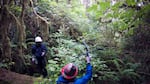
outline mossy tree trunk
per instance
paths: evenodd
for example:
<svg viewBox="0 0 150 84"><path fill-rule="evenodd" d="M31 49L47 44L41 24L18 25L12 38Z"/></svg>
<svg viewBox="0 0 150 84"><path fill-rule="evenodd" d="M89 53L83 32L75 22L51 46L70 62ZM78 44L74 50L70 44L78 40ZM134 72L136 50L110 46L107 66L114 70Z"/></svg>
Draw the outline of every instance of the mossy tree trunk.
<svg viewBox="0 0 150 84"><path fill-rule="evenodd" d="M33 1L31 0L30 1L34 15L35 15L36 19L35 19L37 24L35 24L40 26L38 26L40 29L40 35L41 33L40 37L41 35L43 39L45 42L48 40L49 32L49 22L45 19L39 15L37 13L35 9L34 8Z"/></svg>
<svg viewBox="0 0 150 84"><path fill-rule="evenodd" d="M41 30L40 28L42 36L44 41L46 42L48 40L49 32L49 27L48 23L47 23L43 21L41 21L41 28L40 26Z"/></svg>
<svg viewBox="0 0 150 84"><path fill-rule="evenodd" d="M24 51L26 47L25 41L26 35L26 31L25 33L26 27L24 22L24 18L25 14L27 8L25 7L28 7L28 0L23 0L21 1L22 9L21 14L18 20L19 20L20 23L16 25L19 25L17 26L18 32L18 55L17 55L19 59L17 64L18 66L17 65L18 69L18 70L15 71L19 72L23 72L23 71L25 68L25 62L24 55L25 57L24 52Z"/></svg>
<svg viewBox="0 0 150 84"><path fill-rule="evenodd" d="M8 4L9 0L1 0L3 1L0 1L4 3L1 3L0 14L1 18L0 16L0 32L2 39L1 37L2 41L1 40L2 44L2 54L0 58L1 62L10 63L12 61L11 56L11 47L10 40L8 36L8 30L10 26L11 17L10 16L8 12Z"/></svg>
<svg viewBox="0 0 150 84"><path fill-rule="evenodd" d="M26 69L25 66L26 66L25 59L25 52L24 54L26 47L25 41L26 37L26 26L24 22L25 15L27 12L28 7L32 5L33 13L34 11L35 17L36 17L39 24L36 25L40 25L41 36L42 36L44 41L46 41L48 40L49 30L49 25L48 23L43 17L39 16L33 8L33 1L31 0L1 0L0 3L0 35L1 39L0 39L1 44L1 48L0 52L2 52L0 56L0 61L5 60L5 62L9 63L13 61L15 62L15 65L12 67L14 71L22 73ZM16 39L17 45L17 49L14 54L12 53L13 49L11 52L11 44L10 39L8 35L9 35L9 31L8 30L14 27L11 24L15 25L17 29L16 34L17 35ZM19 16L13 11L11 10L14 10L9 7L13 5L15 5L21 7L21 12L18 13L20 14ZM18 2L17 3L17 4L14 3Z"/></svg>
<svg viewBox="0 0 150 84"><path fill-rule="evenodd" d="M14 5L13 2L11 4L9 0L8 1L8 2L5 1L5 0L2 2L5 3L4 2L9 3L9 6L8 4L4 4L3 8L1 12L1 25L0 29L1 28L2 44L3 44L2 46L2 50L3 54L2 56L6 59L8 56L10 61L11 60L14 59L12 60L16 63L15 64L12 68L14 68L15 71L18 72L22 73L25 68L24 49L25 51L25 39L26 35L25 30L24 18L25 12L27 6L28 0L22 0L20 1L22 9L19 18L18 16L14 16L16 15L12 12L11 11L9 8L10 8L10 4L12 5ZM17 40L17 51L15 55L14 53L12 57L11 58L11 53L10 40L8 36L8 29L13 28L10 24L12 23L17 26L17 32L16 30Z"/></svg>

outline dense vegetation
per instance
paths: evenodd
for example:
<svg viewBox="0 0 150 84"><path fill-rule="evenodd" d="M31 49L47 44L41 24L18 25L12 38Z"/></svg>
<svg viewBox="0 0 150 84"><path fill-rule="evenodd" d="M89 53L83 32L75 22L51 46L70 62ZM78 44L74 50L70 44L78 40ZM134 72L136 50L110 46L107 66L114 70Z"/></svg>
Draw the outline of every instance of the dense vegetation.
<svg viewBox="0 0 150 84"><path fill-rule="evenodd" d="M79 67L79 77L84 74L86 64L84 60L85 54L85 50L82 41L85 40L89 46L90 50L90 54L92 58L93 72L93 77L89 83L90 84L143 84L148 84L150 77L150 18L150 1L146 0L1 0L0 3L0 68L5 68L9 70L14 71L19 73L28 74L30 73L30 68L33 68L30 61L31 55L31 45L34 44L34 37L38 35L42 36L44 41L48 48L47 58L48 60L47 65L48 75L48 80L43 79L43 84L55 84L55 82L60 73L60 69L66 64L70 62L76 63Z"/></svg>

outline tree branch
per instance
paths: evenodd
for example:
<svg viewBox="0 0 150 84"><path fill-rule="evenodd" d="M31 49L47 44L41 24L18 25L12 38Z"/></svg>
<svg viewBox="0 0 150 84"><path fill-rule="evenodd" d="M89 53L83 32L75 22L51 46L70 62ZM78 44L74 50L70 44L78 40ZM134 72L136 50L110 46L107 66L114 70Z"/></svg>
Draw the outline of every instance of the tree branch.
<svg viewBox="0 0 150 84"><path fill-rule="evenodd" d="M44 19L44 18L37 14L36 10L34 9L33 2L34 1L30 0L31 5L33 12L36 16L47 24L48 24L47 20Z"/></svg>
<svg viewBox="0 0 150 84"><path fill-rule="evenodd" d="M150 74L149 73L141 72L138 71L137 73L149 76L150 78Z"/></svg>

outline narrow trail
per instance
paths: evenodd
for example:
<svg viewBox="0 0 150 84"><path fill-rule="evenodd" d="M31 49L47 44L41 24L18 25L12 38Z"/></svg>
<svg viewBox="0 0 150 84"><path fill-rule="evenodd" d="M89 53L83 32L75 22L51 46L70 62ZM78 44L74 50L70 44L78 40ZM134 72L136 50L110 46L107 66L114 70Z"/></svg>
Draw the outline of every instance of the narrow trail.
<svg viewBox="0 0 150 84"><path fill-rule="evenodd" d="M34 82L35 78L30 76L17 73L9 71L10 70L2 69L0 67L0 84L34 84Z"/></svg>

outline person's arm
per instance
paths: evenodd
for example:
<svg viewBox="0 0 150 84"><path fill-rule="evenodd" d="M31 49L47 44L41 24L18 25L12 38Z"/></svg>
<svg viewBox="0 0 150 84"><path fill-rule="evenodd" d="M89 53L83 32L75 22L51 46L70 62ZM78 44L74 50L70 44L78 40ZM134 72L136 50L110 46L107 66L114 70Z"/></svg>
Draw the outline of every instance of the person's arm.
<svg viewBox="0 0 150 84"><path fill-rule="evenodd" d="M92 67L90 61L90 57L86 57L87 62L86 71L85 75L80 78L79 78L78 82L81 83L87 83L92 77Z"/></svg>
<svg viewBox="0 0 150 84"><path fill-rule="evenodd" d="M42 56L45 56L46 52L47 54L47 49L45 45L43 43L42 47L43 45Z"/></svg>
<svg viewBox="0 0 150 84"><path fill-rule="evenodd" d="M87 82L88 81L92 78L92 67L90 63L88 63L86 67L86 72L84 76L83 75L82 79Z"/></svg>
<svg viewBox="0 0 150 84"><path fill-rule="evenodd" d="M36 61L36 56L35 55L36 51L35 47L36 48L34 44L31 49L32 55L31 59L33 63L34 62Z"/></svg>

